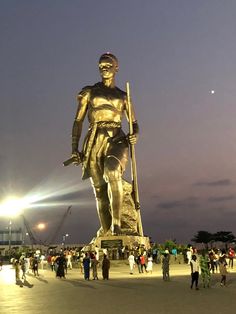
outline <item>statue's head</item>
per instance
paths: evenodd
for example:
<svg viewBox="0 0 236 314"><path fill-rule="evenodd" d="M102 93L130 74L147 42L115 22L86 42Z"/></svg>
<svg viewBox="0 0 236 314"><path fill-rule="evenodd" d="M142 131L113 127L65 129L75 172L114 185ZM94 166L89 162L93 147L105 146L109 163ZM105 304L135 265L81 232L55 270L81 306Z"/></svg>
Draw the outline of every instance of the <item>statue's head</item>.
<svg viewBox="0 0 236 314"><path fill-rule="evenodd" d="M117 72L118 70L118 60L115 55L114 55L109 52L102 54L100 58L99 59L99 64L101 64L103 62L107 62L112 63L116 70Z"/></svg>

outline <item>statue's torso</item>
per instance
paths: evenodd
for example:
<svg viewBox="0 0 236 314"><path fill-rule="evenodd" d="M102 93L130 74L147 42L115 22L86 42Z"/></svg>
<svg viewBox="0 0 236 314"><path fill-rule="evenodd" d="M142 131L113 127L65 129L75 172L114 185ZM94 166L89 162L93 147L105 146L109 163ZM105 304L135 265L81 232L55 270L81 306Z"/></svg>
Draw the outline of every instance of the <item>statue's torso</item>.
<svg viewBox="0 0 236 314"><path fill-rule="evenodd" d="M116 88L111 88L105 87L102 83L98 83L91 87L89 92L88 115L88 119L90 123L101 122L99 121L116 122L121 122L125 108L125 93L119 89L115 87Z"/></svg>

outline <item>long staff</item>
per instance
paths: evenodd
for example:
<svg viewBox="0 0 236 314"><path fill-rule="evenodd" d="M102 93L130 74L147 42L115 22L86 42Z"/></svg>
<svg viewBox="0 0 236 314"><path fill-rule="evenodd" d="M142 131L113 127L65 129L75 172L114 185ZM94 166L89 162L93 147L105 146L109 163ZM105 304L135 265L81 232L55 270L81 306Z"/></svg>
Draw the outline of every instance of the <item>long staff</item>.
<svg viewBox="0 0 236 314"><path fill-rule="evenodd" d="M133 190L134 201L138 216L138 223L137 225L140 236L143 236L143 231L141 219L140 208L139 195L138 190L137 171L135 153L135 149L134 144L130 144L131 167L131 174ZM130 89L129 82L127 82L126 85L127 98L128 110L129 127L129 131L130 135L133 135L133 130L132 111L132 107L130 93Z"/></svg>

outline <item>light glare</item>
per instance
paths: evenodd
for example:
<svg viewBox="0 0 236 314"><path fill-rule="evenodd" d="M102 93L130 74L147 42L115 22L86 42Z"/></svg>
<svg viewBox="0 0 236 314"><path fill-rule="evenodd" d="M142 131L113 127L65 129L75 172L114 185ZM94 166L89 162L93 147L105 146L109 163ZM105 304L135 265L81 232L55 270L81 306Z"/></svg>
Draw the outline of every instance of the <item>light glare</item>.
<svg viewBox="0 0 236 314"><path fill-rule="evenodd" d="M11 198L9 198L6 200L1 204L0 205L0 216L4 216L13 217L19 215L20 215L21 212L26 206L27 205L24 199L21 199L13 197Z"/></svg>

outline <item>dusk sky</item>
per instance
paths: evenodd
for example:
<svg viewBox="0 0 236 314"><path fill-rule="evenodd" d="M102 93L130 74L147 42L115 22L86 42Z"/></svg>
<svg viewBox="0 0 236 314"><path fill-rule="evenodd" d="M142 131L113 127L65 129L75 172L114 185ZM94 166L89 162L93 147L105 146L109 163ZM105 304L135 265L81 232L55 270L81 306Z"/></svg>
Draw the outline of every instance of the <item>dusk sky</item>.
<svg viewBox="0 0 236 314"><path fill-rule="evenodd" d="M151 236L153 241L160 242L175 238L177 242L187 243L199 229L214 232L223 230L231 231L236 235L236 77L236 0L133 0L105 1L59 0L55 1L35 0L0 0L0 103L1 107L0 124L0 202L10 195L21 197L30 197L36 200L31 208L25 210L25 216L33 229L38 222L46 222L46 229L43 234L35 232L42 240L53 234L68 206L72 204L72 212L67 218L56 240L61 241L63 234L69 233L68 242L86 243L94 237L99 226L94 197L89 180L81 181L81 168L73 166L63 168L62 163L71 154L71 130L77 107L76 94L83 87L100 81L97 63L101 54L108 51L118 56L120 70L116 79L117 86L124 90L126 81L130 81L131 93L140 130L140 134L136 149L142 221L145 235ZM1 218L1 230L7 226L8 218ZM20 218L12 220L14 228L20 225ZM127 123L124 119L123 126L127 131ZM131 178L128 169L125 178ZM84 134L88 128L84 124Z"/></svg>

